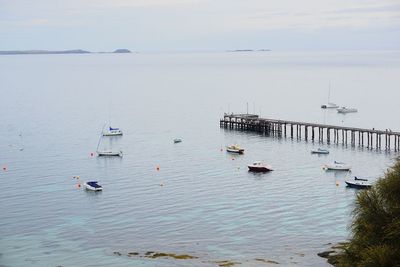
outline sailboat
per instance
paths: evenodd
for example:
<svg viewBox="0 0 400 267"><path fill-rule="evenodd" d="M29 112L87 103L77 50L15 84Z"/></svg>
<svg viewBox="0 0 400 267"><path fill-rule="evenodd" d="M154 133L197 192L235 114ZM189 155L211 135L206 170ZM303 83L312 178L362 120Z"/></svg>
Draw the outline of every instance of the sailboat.
<svg viewBox="0 0 400 267"><path fill-rule="evenodd" d="M123 133L119 128L115 128L111 127L111 117L110 110L111 102L110 102L108 110L108 119L109 125L107 129L105 131L103 126L102 136L122 136L123 134Z"/></svg>
<svg viewBox="0 0 400 267"><path fill-rule="evenodd" d="M22 151L24 150L24 145L23 140L22 133L19 134L20 138L20 142L21 144L19 150Z"/></svg>
<svg viewBox="0 0 400 267"><path fill-rule="evenodd" d="M102 139L102 135L100 135L100 136L96 151L98 156L108 156L117 157L115 156L121 157L123 156L123 152L120 150L121 151L105 150L99 150L100 144Z"/></svg>
<svg viewBox="0 0 400 267"><path fill-rule="evenodd" d="M320 108L327 109L336 109L340 107L334 103L330 102L330 95L331 87L331 83L329 82L328 100L328 103L320 106L322 107Z"/></svg>

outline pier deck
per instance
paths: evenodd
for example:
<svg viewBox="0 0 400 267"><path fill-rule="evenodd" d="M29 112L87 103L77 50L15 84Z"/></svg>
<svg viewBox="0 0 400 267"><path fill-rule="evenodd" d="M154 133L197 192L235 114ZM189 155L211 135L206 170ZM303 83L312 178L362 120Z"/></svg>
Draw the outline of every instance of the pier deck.
<svg viewBox="0 0 400 267"><path fill-rule="evenodd" d="M281 137L287 137L314 141L317 140L322 143L325 141L329 144L332 142L337 144L341 143L346 145L349 143L354 147L358 142L358 146L370 148L382 149L382 144L384 149L391 150L393 143L393 148L396 152L400 150L400 132L394 132L388 129L384 130L369 129L354 127L341 126L303 122L265 118L261 118L257 115L253 114L226 114L225 112L223 119L220 120L220 126L224 128L257 132L269 135Z"/></svg>

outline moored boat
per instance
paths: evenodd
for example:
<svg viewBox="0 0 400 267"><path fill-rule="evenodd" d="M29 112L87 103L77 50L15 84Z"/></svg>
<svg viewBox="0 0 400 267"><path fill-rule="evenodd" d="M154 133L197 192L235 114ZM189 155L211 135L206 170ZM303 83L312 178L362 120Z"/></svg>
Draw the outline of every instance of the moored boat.
<svg viewBox="0 0 400 267"><path fill-rule="evenodd" d="M182 142L182 139L180 138L176 138L172 141L175 143L179 143Z"/></svg>
<svg viewBox="0 0 400 267"><path fill-rule="evenodd" d="M311 150L311 153L314 154L329 154L329 150L320 148L319 148L315 150Z"/></svg>
<svg viewBox="0 0 400 267"><path fill-rule="evenodd" d="M322 105L321 106L322 109L336 109L340 107L336 104L334 103L332 103L330 102L330 103Z"/></svg>
<svg viewBox="0 0 400 267"><path fill-rule="evenodd" d="M103 132L103 136L119 136L123 135L123 132L118 128L114 128L110 127L105 131Z"/></svg>
<svg viewBox="0 0 400 267"><path fill-rule="evenodd" d="M271 166L266 164L261 163L260 161L256 161L251 164L248 165L249 171L258 172L266 172L271 171L273 170Z"/></svg>
<svg viewBox="0 0 400 267"><path fill-rule="evenodd" d="M117 156L122 157L123 155L122 151L97 151L98 156L114 156L112 157Z"/></svg>
<svg viewBox="0 0 400 267"><path fill-rule="evenodd" d="M237 145L232 145L230 146L229 146L226 148L227 152L233 153L242 154L244 153L244 149Z"/></svg>
<svg viewBox="0 0 400 267"><path fill-rule="evenodd" d="M344 113L342 114L349 113L354 113L359 111L355 108L340 107L342 108L337 108L337 112L340 113Z"/></svg>
<svg viewBox="0 0 400 267"><path fill-rule="evenodd" d="M100 185L99 185L97 181L88 181L90 182L85 182L84 185L86 189L86 190L97 191L102 191L103 189L104 188Z"/></svg>
<svg viewBox="0 0 400 267"><path fill-rule="evenodd" d="M346 180L345 183L346 183L348 187L350 187L358 189L364 189L369 188L373 185L369 182L368 183L368 179L365 179L354 177L354 180Z"/></svg>
<svg viewBox="0 0 400 267"><path fill-rule="evenodd" d="M324 165L324 168L327 170L334 170L347 171L351 170L351 166L345 163L341 162L333 161L335 162Z"/></svg>

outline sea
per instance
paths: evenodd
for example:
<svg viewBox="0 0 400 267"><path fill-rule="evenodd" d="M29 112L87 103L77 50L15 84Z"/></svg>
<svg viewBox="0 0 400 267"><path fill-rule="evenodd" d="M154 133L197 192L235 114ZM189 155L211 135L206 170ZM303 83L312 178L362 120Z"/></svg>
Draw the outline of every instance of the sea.
<svg viewBox="0 0 400 267"><path fill-rule="evenodd" d="M330 266L316 254L352 237L350 229L357 191L346 187L344 181L355 175L375 181L384 174L398 156L398 152L372 149L269 136L220 128L219 121L225 113L253 113L261 117L400 131L398 112L400 93L400 51L339 51L317 52L249 51L245 52L181 52L113 54L39 55L9 55L0 57L0 266L275 266ZM352 173L323 171L322 166L335 160L353 165ZM260 160L273 166L274 171L263 174L248 173L247 164ZM324 110L319 107L327 102L358 109L357 113L340 115L334 110ZM123 150L123 157L96 157L96 149ZM104 188L102 192L88 192L81 185L87 181L98 181ZM120 128L124 134L119 137L101 137L102 130L111 126ZM225 146L238 143L246 150L243 155L227 154ZM310 151L319 147L328 148L331 154L322 156L312 155ZM173 138L181 138L182 142L174 145Z"/></svg>

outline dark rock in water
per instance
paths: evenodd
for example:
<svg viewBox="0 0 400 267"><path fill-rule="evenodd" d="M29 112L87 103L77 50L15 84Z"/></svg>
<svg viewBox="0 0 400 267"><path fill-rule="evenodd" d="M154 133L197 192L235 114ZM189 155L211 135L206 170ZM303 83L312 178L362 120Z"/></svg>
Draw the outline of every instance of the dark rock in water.
<svg viewBox="0 0 400 267"><path fill-rule="evenodd" d="M136 256L140 254L137 252L130 252L129 251L128 256Z"/></svg>
<svg viewBox="0 0 400 267"><path fill-rule="evenodd" d="M227 261L229 260L224 260L222 261L215 261L214 263L218 264L219 267L229 267L233 266L237 264L242 264L238 262Z"/></svg>
<svg viewBox="0 0 400 267"><path fill-rule="evenodd" d="M328 263L334 266L338 266L339 262L339 260L345 248L347 243L343 242L342 243L338 243L338 244L331 247L331 250L329 250L316 254L319 256L326 259Z"/></svg>
<svg viewBox="0 0 400 267"><path fill-rule="evenodd" d="M266 263L274 264L278 264L280 263L272 260L268 260L259 258L257 258L254 260Z"/></svg>
<svg viewBox="0 0 400 267"><path fill-rule="evenodd" d="M127 49L118 49L113 52L114 53L131 53L131 51Z"/></svg>
<svg viewBox="0 0 400 267"><path fill-rule="evenodd" d="M145 255L148 258L153 258L168 257L176 259L197 259L198 257L193 256L185 254L180 255L178 254L170 253L154 252L148 251L150 252L146 252Z"/></svg>
<svg viewBox="0 0 400 267"><path fill-rule="evenodd" d="M336 252L333 250L328 250L330 251L325 251L317 254L318 256L324 258L328 258L330 255L331 254Z"/></svg>

